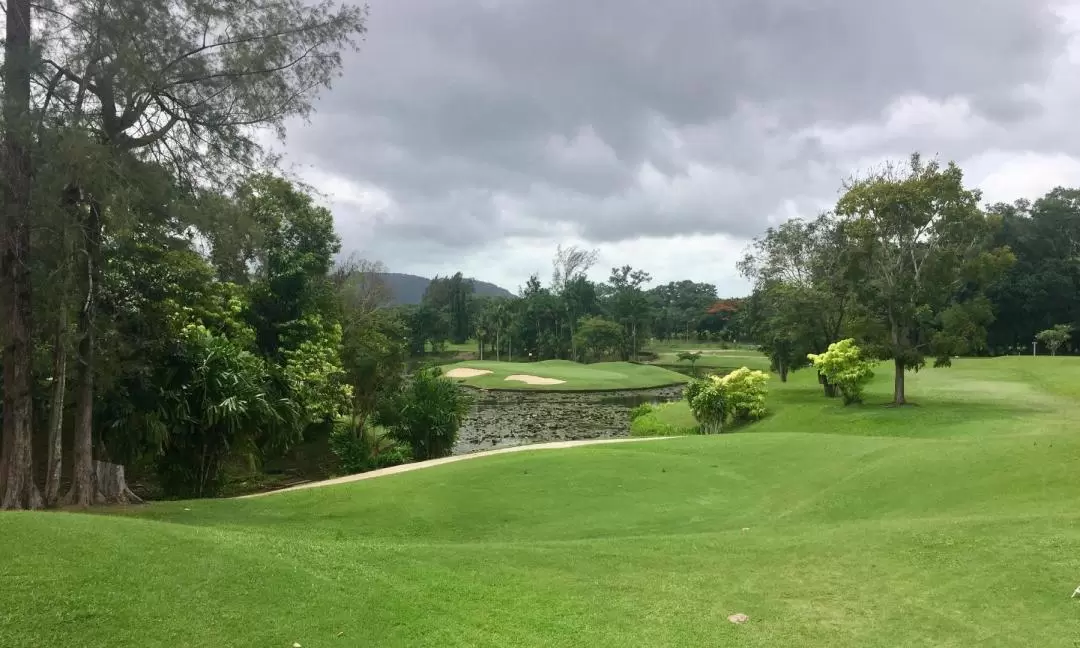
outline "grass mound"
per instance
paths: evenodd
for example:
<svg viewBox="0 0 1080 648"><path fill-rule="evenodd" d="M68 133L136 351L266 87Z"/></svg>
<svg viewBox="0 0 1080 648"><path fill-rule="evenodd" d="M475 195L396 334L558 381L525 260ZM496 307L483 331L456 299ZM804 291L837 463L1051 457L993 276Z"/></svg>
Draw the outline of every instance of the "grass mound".
<svg viewBox="0 0 1080 648"><path fill-rule="evenodd" d="M467 361L444 366L447 371L457 368L491 371L484 375L455 379L464 384L478 388L510 390L573 391L590 391L644 389L684 383L688 380L686 376L657 366L620 362L584 364L560 360L551 360L542 362L524 363L489 361ZM531 384L518 380L506 380L516 376L534 376L540 378L564 381L556 384Z"/></svg>
<svg viewBox="0 0 1080 648"><path fill-rule="evenodd" d="M797 372L789 384L771 383L770 416L739 433L503 455L361 482L252 499L163 503L106 514L0 513L0 640L9 645L110 647L421 646L976 646L1070 646L1080 634L1079 601L1068 597L1080 580L1080 492L1075 485L1080 456L1080 362L1070 358L960 360L953 368L912 374L909 393L919 407L885 408L890 376L880 374L863 406L846 408L821 396L812 372ZM750 616L741 626L726 620L734 612Z"/></svg>

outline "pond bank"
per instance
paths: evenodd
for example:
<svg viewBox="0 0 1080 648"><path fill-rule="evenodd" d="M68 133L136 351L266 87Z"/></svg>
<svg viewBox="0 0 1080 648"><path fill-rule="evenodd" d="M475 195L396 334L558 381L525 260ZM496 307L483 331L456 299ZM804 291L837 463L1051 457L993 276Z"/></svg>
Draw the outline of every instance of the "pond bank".
<svg viewBox="0 0 1080 648"><path fill-rule="evenodd" d="M590 392L542 392L482 390L465 387L475 399L472 409L461 428L453 455L545 442L629 437L631 409L643 403L663 403L681 399L684 385L650 389Z"/></svg>

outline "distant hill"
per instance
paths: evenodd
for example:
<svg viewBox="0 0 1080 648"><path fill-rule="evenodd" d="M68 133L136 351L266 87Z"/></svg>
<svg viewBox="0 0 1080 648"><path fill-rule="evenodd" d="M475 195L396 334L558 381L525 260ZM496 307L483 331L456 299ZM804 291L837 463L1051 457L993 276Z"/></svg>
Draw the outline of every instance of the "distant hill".
<svg viewBox="0 0 1080 648"><path fill-rule="evenodd" d="M393 296L393 304L398 305L411 305L420 303L424 293L430 283L431 279L409 274L395 273L381 273L381 278L385 281ZM490 283L477 280L473 280L475 288L475 295L485 297L514 297L513 293L505 289Z"/></svg>

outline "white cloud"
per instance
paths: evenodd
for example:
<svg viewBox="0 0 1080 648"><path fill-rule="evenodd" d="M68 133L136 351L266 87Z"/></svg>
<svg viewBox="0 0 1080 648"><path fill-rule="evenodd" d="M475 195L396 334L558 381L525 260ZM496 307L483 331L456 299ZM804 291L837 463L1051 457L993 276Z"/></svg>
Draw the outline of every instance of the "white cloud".
<svg viewBox="0 0 1080 648"><path fill-rule="evenodd" d="M1023 197L1034 199L1059 186L1076 187L1080 182L1080 159L1062 154L1041 154L1033 152L1016 153L1012 152L988 151L965 161L962 165L968 182L982 189L984 201L988 203L1010 202Z"/></svg>

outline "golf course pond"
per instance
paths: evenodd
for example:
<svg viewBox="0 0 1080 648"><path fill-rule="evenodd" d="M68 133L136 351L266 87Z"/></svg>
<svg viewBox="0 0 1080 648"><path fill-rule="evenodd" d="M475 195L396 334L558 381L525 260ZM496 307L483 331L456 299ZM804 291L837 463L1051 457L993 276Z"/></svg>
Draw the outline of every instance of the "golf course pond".
<svg viewBox="0 0 1080 648"><path fill-rule="evenodd" d="M682 397L683 385L620 391L596 391L590 392L492 391L468 388L475 398L471 411L459 432L454 455L539 442L622 437L629 436L631 409L643 403L655 404L678 400Z"/></svg>

